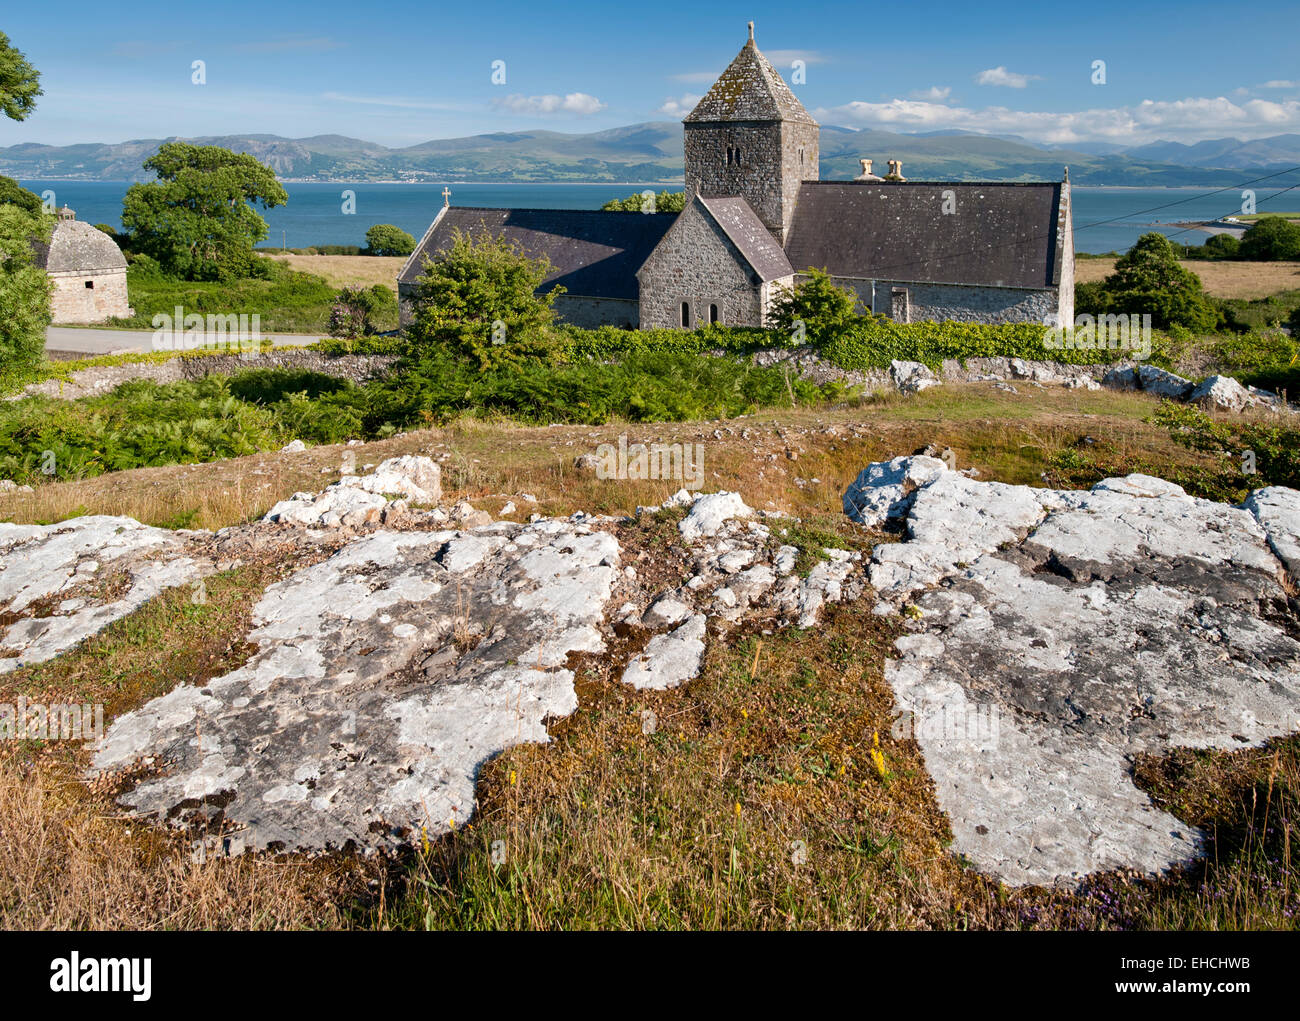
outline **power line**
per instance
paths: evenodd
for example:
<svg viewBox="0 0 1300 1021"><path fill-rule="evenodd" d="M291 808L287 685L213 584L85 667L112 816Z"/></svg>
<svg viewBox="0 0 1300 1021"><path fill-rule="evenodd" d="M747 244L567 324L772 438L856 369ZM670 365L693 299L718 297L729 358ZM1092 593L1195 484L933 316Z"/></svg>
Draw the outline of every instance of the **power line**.
<svg viewBox="0 0 1300 1021"><path fill-rule="evenodd" d="M996 249L1016 247L1055 239L1055 232L1053 232L963 251L891 264L875 269L872 280L888 279L883 275L890 271L913 266L953 260L972 255L980 255ZM1195 195L1148 209L1133 211L1107 220L1097 221L1074 229L1080 230L1107 224L1208 197L1222 192L1238 190L1244 187L1300 170L1300 165L1245 181L1238 184ZM1259 204L1270 201L1300 186L1297 184L1289 187L1268 198L1260 200ZM1166 237L1187 232L1197 228L1186 228Z"/></svg>

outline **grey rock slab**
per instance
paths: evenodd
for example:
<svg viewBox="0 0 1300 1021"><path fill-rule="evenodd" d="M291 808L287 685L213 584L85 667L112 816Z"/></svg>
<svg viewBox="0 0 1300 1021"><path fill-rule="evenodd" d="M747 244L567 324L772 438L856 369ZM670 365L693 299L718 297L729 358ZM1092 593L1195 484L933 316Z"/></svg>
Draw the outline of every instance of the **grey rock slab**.
<svg viewBox="0 0 1300 1021"><path fill-rule="evenodd" d="M695 614L669 633L652 637L642 652L631 657L622 674L622 681L638 689L663 690L676 687L698 675L705 649L706 619L705 614Z"/></svg>
<svg viewBox="0 0 1300 1021"><path fill-rule="evenodd" d="M527 526L501 523L480 531L380 532L355 540L332 557L270 587L256 606L249 639L258 649L245 665L200 687L183 686L113 721L93 759L96 770L118 770L146 756L167 764L161 775L148 777L120 799L130 808L181 825L219 818L236 829L240 847L390 849L461 824L472 812L477 771L488 758L521 741L547 742L546 718L566 716L577 707L569 654L604 650L600 627L618 575L619 546L614 536L571 521L544 520Z"/></svg>
<svg viewBox="0 0 1300 1021"><path fill-rule="evenodd" d="M1175 485L1145 476L1106 480L1084 494L974 483L954 494L950 474L919 490L904 542L888 549L917 549L910 562L927 567L926 583L943 582L915 598L921 617L885 668L901 712L899 733L917 738L955 836L954 849L981 869L1011 884L1074 884L1093 871L1125 868L1156 875L1199 854L1205 836L1158 807L1132 783L1132 758L1139 753L1161 755L1176 747L1237 749L1292 732L1300 723L1300 630L1288 608L1275 550L1300 501L1300 493L1263 490L1245 510L1192 498ZM941 520L956 496L974 518L953 513L945 530ZM1037 508L1043 521L1021 534ZM1004 527L1010 538L992 546Z"/></svg>
<svg viewBox="0 0 1300 1021"><path fill-rule="evenodd" d="M128 614L168 588L195 583L216 569L210 558L190 556L184 533L149 527L131 518L95 515L46 526L0 525L0 610L19 618L0 628L0 675L26 664L46 661L68 650ZM107 579L125 573L126 589L119 597L101 602L88 597L61 600L47 616L36 616L34 604L59 594L93 586L97 579Z"/></svg>
<svg viewBox="0 0 1300 1021"><path fill-rule="evenodd" d="M754 511L746 505L738 493L723 491L699 496L691 503L691 510L679 524L679 530L684 539L689 542L717 535L728 521L738 518L749 518L754 516Z"/></svg>
<svg viewBox="0 0 1300 1021"><path fill-rule="evenodd" d="M1207 378L1195 387L1187 397L1187 401L1201 404L1219 410L1236 412L1256 404L1257 400L1246 387L1234 378L1218 375L1214 375Z"/></svg>
<svg viewBox="0 0 1300 1021"><path fill-rule="evenodd" d="M906 517L916 490L934 479L947 470L945 463L937 458L919 455L898 457L886 462L876 462L867 466L847 489L842 498L844 512L854 521L872 527L878 527L888 520Z"/></svg>
<svg viewBox="0 0 1300 1021"><path fill-rule="evenodd" d="M1293 582L1300 587L1300 492L1285 487L1273 486L1254 491L1243 503L1242 507L1253 515L1266 535L1270 548L1288 571Z"/></svg>

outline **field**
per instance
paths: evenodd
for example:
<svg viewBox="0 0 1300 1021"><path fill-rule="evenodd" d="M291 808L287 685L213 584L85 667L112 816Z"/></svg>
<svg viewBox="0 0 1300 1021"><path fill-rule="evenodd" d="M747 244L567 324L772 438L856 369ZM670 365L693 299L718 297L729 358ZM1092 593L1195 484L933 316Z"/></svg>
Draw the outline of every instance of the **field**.
<svg viewBox="0 0 1300 1021"><path fill-rule="evenodd" d="M371 286L375 284L383 284L392 288L396 293L396 277L406 259L401 257L284 254L269 256L288 265L291 269L320 276L335 288L351 285Z"/></svg>
<svg viewBox="0 0 1300 1021"><path fill-rule="evenodd" d="M1264 262L1187 260L1180 263L1199 276L1207 293L1216 298L1255 300L1283 291L1300 289L1300 262ZM1114 271L1114 259L1081 259L1076 261L1075 273L1076 283L1087 283L1101 280Z"/></svg>
<svg viewBox="0 0 1300 1021"><path fill-rule="evenodd" d="M678 692L635 693L586 662L579 669L580 710L557 726L550 746L520 746L485 766L473 825L396 861L266 854L195 862L185 841L122 817L108 790L76 782L85 755L62 744L0 751L0 924L6 927L689 928L903 927L1000 928L1287 927L1296 879L1269 862L1283 853L1266 815L1294 816L1300 784L1300 741L1230 754L1190 752L1136 764L1139 783L1160 803L1216 833L1216 850L1206 866L1159 881L1104 875L1082 891L1008 890L967 870L944 849L950 835L914 742L884 740L888 781L870 767L865 743L889 731L892 697L882 671L895 626L847 604L813 632L737 633L711 647L702 677ZM854 545L867 537L840 513L840 494L864 464L933 444L951 446L959 464L1006 483L1038 482L1060 452L1087 449L1122 470L1159 465L1174 475L1207 467L1208 456L1178 446L1150 417L1157 403L1147 395L1050 389L1011 394L984 383L852 401L834 408L770 411L724 422L535 428L469 420L350 448L359 465L404 452L442 457L448 500L464 497L495 515L508 498L543 514L625 513L668 496L672 483L601 481L572 467L575 456L618 438L705 443L706 486L739 490L754 507L790 512ZM179 591L166 594L68 656L0 678L0 698L103 700L115 715L185 680L199 683L244 661L250 609L263 587L300 566L269 553L210 581L201 606ZM346 447L337 445L181 467L137 469L0 497L0 516L18 522L51 520L82 512L127 514L152 523L214 528L251 519L296 490L319 488L336 476ZM645 517L622 533L630 557L652 557L673 523ZM652 739L642 735L638 715L648 708L664 722ZM499 839L512 849L505 867L492 866L488 848ZM807 849L806 863L791 857L795 841Z"/></svg>

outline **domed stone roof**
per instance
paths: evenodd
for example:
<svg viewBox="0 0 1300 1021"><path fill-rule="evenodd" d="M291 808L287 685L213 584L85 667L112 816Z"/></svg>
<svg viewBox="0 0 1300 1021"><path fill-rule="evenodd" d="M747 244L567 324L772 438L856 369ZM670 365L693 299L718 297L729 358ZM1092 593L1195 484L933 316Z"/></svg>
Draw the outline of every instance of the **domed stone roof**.
<svg viewBox="0 0 1300 1021"><path fill-rule="evenodd" d="M55 225L49 244L37 242L33 245L36 265L48 272L95 273L127 268L126 259L112 238L101 230L87 223L71 219L62 219Z"/></svg>

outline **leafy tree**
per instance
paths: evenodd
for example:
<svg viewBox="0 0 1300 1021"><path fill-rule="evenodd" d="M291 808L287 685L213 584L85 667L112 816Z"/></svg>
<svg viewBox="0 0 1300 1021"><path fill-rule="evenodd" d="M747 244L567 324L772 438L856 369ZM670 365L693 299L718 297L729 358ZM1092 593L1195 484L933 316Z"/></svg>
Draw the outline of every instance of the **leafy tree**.
<svg viewBox="0 0 1300 1021"><path fill-rule="evenodd" d="M1204 252L1208 257L1228 259L1235 258L1240 254L1240 240L1232 234L1228 233L1214 234L1206 240L1203 246Z"/></svg>
<svg viewBox="0 0 1300 1021"><path fill-rule="evenodd" d="M159 181L132 185L125 196L122 219L124 231L131 235L133 248L156 259L165 272L186 279L227 281L249 276L255 259L253 247L267 237L268 227L253 205L259 201L264 209L285 204L288 195L271 170L249 155L214 146L197 146L182 142L167 142L143 166L157 174Z"/></svg>
<svg viewBox="0 0 1300 1021"><path fill-rule="evenodd" d="M537 294L552 269L547 258L531 258L518 246L500 235L484 231L476 235L456 230L450 247L435 260L428 260L412 295L413 320L408 332L414 350L441 348L474 358L483 367L524 359L553 357L559 346L551 330L554 318L552 303L565 290L557 285L543 295Z"/></svg>
<svg viewBox="0 0 1300 1021"><path fill-rule="evenodd" d="M1240 245L1240 253L1243 258L1254 261L1300 260L1300 225L1279 216L1266 216L1255 222L1243 235Z"/></svg>
<svg viewBox="0 0 1300 1021"><path fill-rule="evenodd" d="M34 215L14 204L0 204L0 374L8 374L37 364L42 359L46 328L51 321L50 282L46 273L34 264L33 240L49 242L54 220L48 215Z"/></svg>
<svg viewBox="0 0 1300 1021"><path fill-rule="evenodd" d="M666 213L679 213L683 211L685 204L685 193L662 191L655 196L653 212ZM646 197L641 193L636 193L625 198L610 200L600 207L604 211L646 211Z"/></svg>
<svg viewBox="0 0 1300 1021"><path fill-rule="evenodd" d="M1178 326L1197 332L1208 332L1218 324L1219 312L1212 300L1204 293L1199 277L1179 263L1174 248L1165 236L1157 232L1143 234L1130 250L1116 262L1115 271L1103 281L1099 300L1102 307L1096 310L1114 314L1151 314L1153 327L1161 328Z"/></svg>
<svg viewBox="0 0 1300 1021"><path fill-rule="evenodd" d="M414 251L416 242L412 235L392 224L377 224L368 229L365 236L369 254L379 256L408 256Z"/></svg>
<svg viewBox="0 0 1300 1021"><path fill-rule="evenodd" d="M22 53L12 46L7 35L0 31L0 111L12 120L23 121L34 111L36 98L44 93L39 85L39 72L30 64Z"/></svg>
<svg viewBox="0 0 1300 1021"><path fill-rule="evenodd" d="M804 324L802 334L811 342L820 343L830 340L860 320L856 310L858 299L854 292L836 286L826 270L809 267L806 271L807 278L791 288L781 288L769 309L768 323L770 327L792 336L799 335L798 323Z"/></svg>
<svg viewBox="0 0 1300 1021"><path fill-rule="evenodd" d="M10 204L18 206L33 215L40 215L44 213L42 200L34 193L20 186L17 181L0 174L0 204Z"/></svg>

